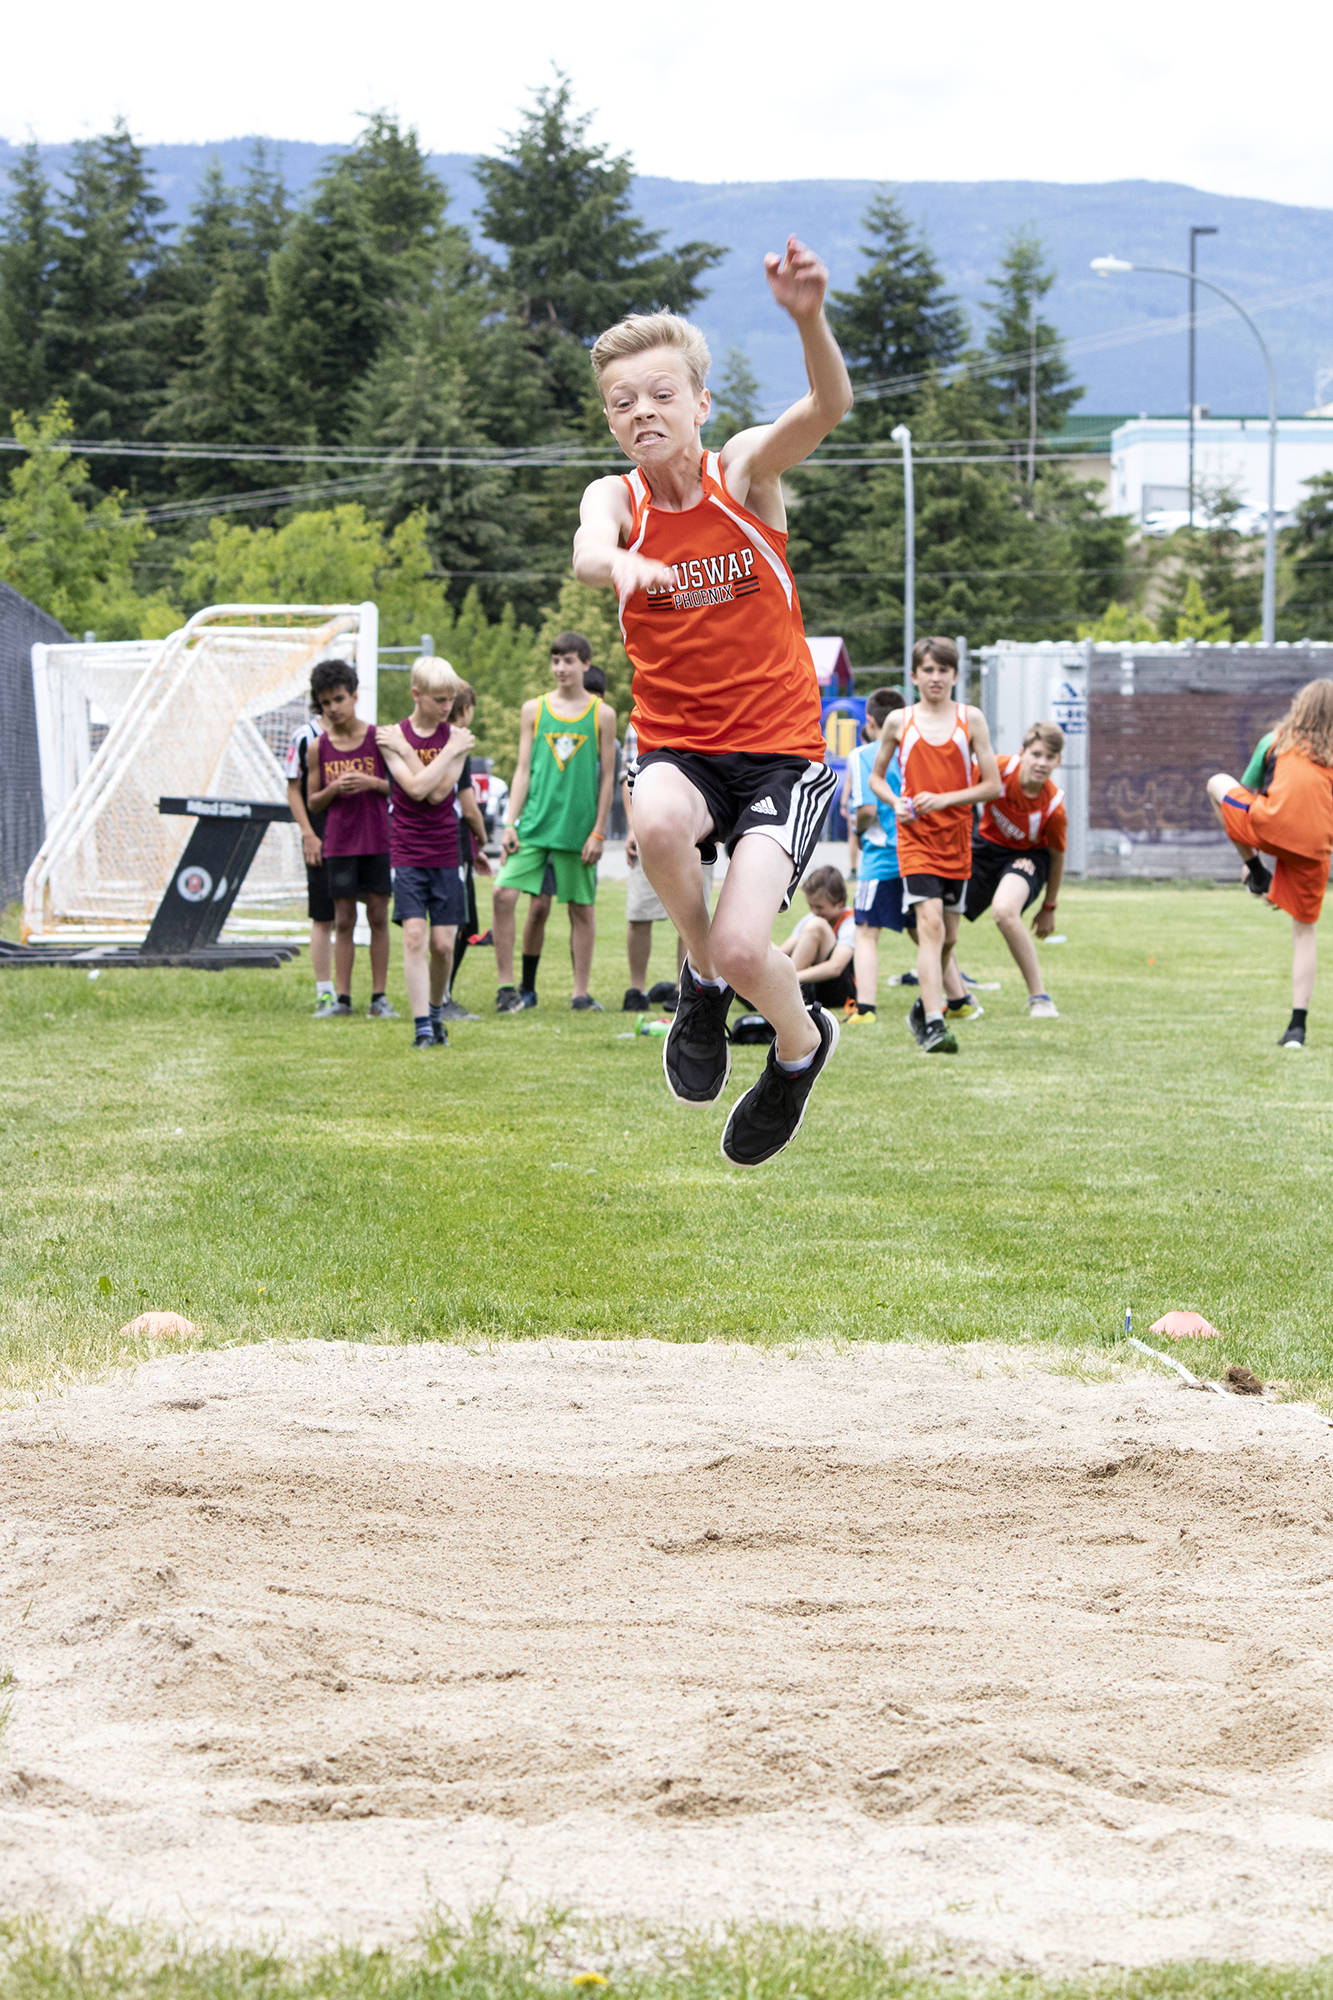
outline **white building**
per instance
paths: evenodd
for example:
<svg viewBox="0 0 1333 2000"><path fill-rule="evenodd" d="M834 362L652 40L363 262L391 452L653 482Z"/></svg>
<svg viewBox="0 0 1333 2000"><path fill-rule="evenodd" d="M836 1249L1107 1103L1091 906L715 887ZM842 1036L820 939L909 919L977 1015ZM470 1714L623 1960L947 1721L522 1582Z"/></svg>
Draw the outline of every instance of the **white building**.
<svg viewBox="0 0 1333 2000"><path fill-rule="evenodd" d="M1188 419L1144 416L1120 424L1111 435L1110 509L1140 522L1169 529L1182 525L1188 510ZM1202 498L1222 484L1240 494L1243 511L1239 526L1258 533L1267 503L1268 421L1266 416L1218 417L1201 413L1195 421L1195 523L1203 521ZM1279 418L1276 464L1276 506L1279 517L1289 515L1306 495L1305 482L1321 472L1333 472L1333 413Z"/></svg>

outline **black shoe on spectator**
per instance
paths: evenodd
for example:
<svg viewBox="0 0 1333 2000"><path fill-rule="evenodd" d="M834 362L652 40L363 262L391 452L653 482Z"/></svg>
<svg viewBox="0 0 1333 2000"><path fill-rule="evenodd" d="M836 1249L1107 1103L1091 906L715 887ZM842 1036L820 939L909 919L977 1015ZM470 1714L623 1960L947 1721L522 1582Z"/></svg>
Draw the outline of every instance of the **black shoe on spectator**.
<svg viewBox="0 0 1333 2000"><path fill-rule="evenodd" d="M647 1012L651 1004L649 995L640 989L631 987L625 990L621 1011L628 1012Z"/></svg>
<svg viewBox="0 0 1333 2000"><path fill-rule="evenodd" d="M511 985L500 987L496 994L495 1009L497 1013L506 1014L522 1011L524 1004L516 988Z"/></svg>

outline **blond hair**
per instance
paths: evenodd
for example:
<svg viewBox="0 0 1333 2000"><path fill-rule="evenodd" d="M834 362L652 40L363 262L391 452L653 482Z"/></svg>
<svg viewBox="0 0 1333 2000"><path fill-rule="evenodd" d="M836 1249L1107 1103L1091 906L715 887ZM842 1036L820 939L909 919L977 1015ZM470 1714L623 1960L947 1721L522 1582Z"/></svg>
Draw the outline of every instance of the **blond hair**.
<svg viewBox="0 0 1333 2000"><path fill-rule="evenodd" d="M1046 721L1032 723L1025 733L1021 743L1024 750L1038 741L1054 755L1058 756L1062 755L1065 742L1064 733L1058 724Z"/></svg>
<svg viewBox="0 0 1333 2000"><path fill-rule="evenodd" d="M667 311L631 315L600 334L591 351L592 366L599 388L606 369L615 361L660 348L673 349L682 356L696 394L701 394L705 387L711 358L705 338L698 328L680 315Z"/></svg>
<svg viewBox="0 0 1333 2000"><path fill-rule="evenodd" d="M422 655L412 663L410 684L413 692L423 692L437 699L455 699L463 683L448 661L437 655Z"/></svg>
<svg viewBox="0 0 1333 2000"><path fill-rule="evenodd" d="M1318 765L1333 766L1333 680L1322 678L1309 682L1299 690L1286 714L1277 726L1272 747L1278 753L1294 749Z"/></svg>

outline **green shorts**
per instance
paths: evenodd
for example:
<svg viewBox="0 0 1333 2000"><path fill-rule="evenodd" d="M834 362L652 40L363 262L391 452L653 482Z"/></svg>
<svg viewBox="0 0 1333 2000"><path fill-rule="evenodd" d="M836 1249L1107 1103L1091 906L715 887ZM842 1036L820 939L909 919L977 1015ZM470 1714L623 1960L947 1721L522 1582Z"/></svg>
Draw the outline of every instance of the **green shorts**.
<svg viewBox="0 0 1333 2000"><path fill-rule="evenodd" d="M561 903L594 904L596 899L596 865L583 863L580 850L564 850L520 843L518 851L506 860L495 883L495 888L509 888L533 895L554 894Z"/></svg>

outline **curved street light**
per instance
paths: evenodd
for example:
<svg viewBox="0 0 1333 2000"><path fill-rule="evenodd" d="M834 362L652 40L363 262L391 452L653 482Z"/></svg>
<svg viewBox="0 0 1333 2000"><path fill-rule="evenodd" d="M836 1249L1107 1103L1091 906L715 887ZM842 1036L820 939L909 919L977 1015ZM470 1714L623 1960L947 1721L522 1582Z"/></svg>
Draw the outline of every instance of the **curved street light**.
<svg viewBox="0 0 1333 2000"><path fill-rule="evenodd" d="M1268 348L1255 322L1238 300L1214 282L1195 273L1192 282L1209 290L1237 311L1249 327L1259 346L1268 375L1269 391L1269 416L1268 483L1261 621L1262 643L1272 645L1275 639L1275 575L1276 571L1275 502L1277 436L1277 389L1275 372ZM1191 273L1178 267L1141 265L1108 255L1091 260L1091 269L1102 277L1138 272L1191 279Z"/></svg>

